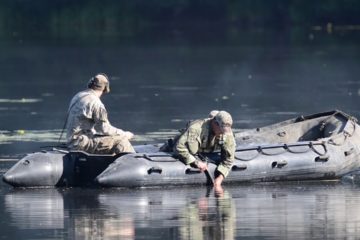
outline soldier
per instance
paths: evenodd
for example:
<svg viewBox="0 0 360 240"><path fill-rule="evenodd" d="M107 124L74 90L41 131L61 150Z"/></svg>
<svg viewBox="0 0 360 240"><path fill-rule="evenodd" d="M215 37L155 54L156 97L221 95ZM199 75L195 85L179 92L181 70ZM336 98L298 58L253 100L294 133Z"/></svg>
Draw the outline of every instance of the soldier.
<svg viewBox="0 0 360 240"><path fill-rule="evenodd" d="M89 153L104 154L117 154L123 152L135 152L129 140L133 137L133 133L128 131L124 131L111 125L108 119L107 112L100 98L105 93L110 93L109 81L108 77L102 73L100 73L90 79L87 86L87 89L76 94L71 101L68 111L67 126L67 147L74 150L81 150Z"/></svg>
<svg viewBox="0 0 360 240"><path fill-rule="evenodd" d="M212 152L217 150L221 150L221 161L215 172L214 187L220 187L223 180L228 174L234 161L234 157L236 144L231 127L233 122L230 114L225 111L220 111L212 118L208 118L201 120L192 121L185 131L180 135L174 146L174 151L185 164L198 168L202 171L207 171L207 164L196 157L198 153Z"/></svg>

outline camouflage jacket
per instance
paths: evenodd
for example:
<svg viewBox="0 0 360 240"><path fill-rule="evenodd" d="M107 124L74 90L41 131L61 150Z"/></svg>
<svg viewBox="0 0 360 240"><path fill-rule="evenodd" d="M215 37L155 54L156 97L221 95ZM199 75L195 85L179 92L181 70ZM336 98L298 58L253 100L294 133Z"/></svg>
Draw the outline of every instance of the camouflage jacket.
<svg viewBox="0 0 360 240"><path fill-rule="evenodd" d="M87 89L75 95L71 101L68 112L67 127L67 140L69 144L73 139L76 139L80 135L85 134L89 136L98 135L105 135L109 136L114 135L123 135L125 131L112 126L109 121L107 116L107 112L104 106L99 97L95 94L93 90Z"/></svg>
<svg viewBox="0 0 360 240"><path fill-rule="evenodd" d="M230 170L233 163L236 145L234 137L232 133L224 135L220 138L215 137L212 133L210 123L211 119L206 119L202 120L196 120L190 123L188 127L179 137L174 147L174 152L179 155L182 161L186 164L190 164L196 161L195 155L199 153L207 153L217 151L221 151L221 157L222 155L221 163L218 165L217 170L226 177Z"/></svg>

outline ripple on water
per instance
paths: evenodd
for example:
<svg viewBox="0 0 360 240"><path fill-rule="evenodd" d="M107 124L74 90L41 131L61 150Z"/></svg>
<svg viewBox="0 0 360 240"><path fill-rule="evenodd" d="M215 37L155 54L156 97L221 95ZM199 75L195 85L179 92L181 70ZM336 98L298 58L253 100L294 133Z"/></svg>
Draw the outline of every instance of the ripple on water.
<svg viewBox="0 0 360 240"><path fill-rule="evenodd" d="M23 98L19 99L0 99L0 103L35 103L43 101L41 100L43 99L31 98Z"/></svg>
<svg viewBox="0 0 360 240"><path fill-rule="evenodd" d="M144 86L140 86L140 88L145 89L155 89L171 91L195 91L199 89L198 87L192 86L173 86L155 85L142 85Z"/></svg>

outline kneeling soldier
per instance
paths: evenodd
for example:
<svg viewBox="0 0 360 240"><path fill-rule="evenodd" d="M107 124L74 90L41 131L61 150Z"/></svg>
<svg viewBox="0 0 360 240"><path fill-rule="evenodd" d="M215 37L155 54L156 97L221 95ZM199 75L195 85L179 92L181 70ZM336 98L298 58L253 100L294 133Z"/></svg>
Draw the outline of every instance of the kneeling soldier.
<svg viewBox="0 0 360 240"><path fill-rule="evenodd" d="M214 187L220 187L224 178L227 176L233 163L236 145L233 133L231 127L233 122L230 114L225 111L220 111L212 118L208 118L201 120L192 121L184 132L182 132L175 142L173 151L185 164L194 166L203 171L207 171L207 164L204 162L197 159L194 155L201 153L207 153L219 150L221 150L221 161L215 172Z"/></svg>

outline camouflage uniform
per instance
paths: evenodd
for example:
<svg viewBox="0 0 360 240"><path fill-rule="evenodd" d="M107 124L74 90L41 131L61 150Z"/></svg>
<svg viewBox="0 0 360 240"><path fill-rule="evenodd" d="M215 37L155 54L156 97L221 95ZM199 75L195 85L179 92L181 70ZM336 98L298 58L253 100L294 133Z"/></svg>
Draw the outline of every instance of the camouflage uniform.
<svg viewBox="0 0 360 240"><path fill-rule="evenodd" d="M221 156L222 160L220 164L218 165L217 170L225 177L227 176L230 170L233 163L236 145L234 137L232 132L223 135L219 138L215 137L211 130L211 126L210 124L212 119L207 118L202 120L197 120L190 123L188 127L179 137L174 147L174 151L186 165L194 163L198 160L193 156L199 153L206 153L221 150Z"/></svg>
<svg viewBox="0 0 360 240"><path fill-rule="evenodd" d="M109 154L125 152L135 152L131 144L127 138L124 131L112 126L109 121L107 116L107 112L99 97L95 95L94 91L90 88L75 95L71 101L69 108L67 126L67 144L70 149L81 150L91 153L104 154Z"/></svg>

